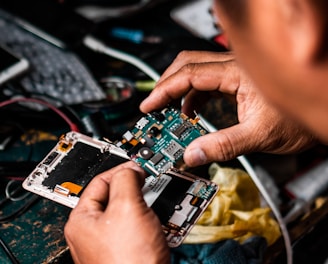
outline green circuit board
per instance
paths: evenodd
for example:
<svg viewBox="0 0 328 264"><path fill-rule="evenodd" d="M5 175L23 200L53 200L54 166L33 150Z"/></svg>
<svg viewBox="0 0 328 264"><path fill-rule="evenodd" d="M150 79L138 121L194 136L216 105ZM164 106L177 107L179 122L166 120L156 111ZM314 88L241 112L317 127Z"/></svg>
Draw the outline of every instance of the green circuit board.
<svg viewBox="0 0 328 264"><path fill-rule="evenodd" d="M146 115L137 121L132 129L124 133L122 141L120 143L120 147L126 150L129 157L140 165L153 176L157 176L168 171L171 168L181 169L184 165L183 156L185 149L194 139L207 133L206 129L199 124L199 118L191 119L180 111L172 107L168 107L159 112L153 112Z"/></svg>

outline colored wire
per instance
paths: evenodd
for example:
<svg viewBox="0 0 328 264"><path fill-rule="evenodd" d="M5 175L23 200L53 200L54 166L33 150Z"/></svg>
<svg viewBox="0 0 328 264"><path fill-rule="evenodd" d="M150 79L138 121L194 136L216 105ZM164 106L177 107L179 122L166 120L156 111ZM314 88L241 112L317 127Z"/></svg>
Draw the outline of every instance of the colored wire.
<svg viewBox="0 0 328 264"><path fill-rule="evenodd" d="M141 92L149 92L153 90L156 84L156 81L150 80L139 80L141 81L136 81L135 84L136 89Z"/></svg>
<svg viewBox="0 0 328 264"><path fill-rule="evenodd" d="M51 100L59 102L60 106L68 110L74 117L74 118L80 122L81 122L81 119L78 114L74 109L58 98L56 98L52 96L44 94L40 94L40 93L33 92L32 94L31 92L31 97L32 97L36 99L41 99L41 101L43 96L43 98L45 97L49 100Z"/></svg>
<svg viewBox="0 0 328 264"><path fill-rule="evenodd" d="M63 107L69 111L80 123L82 121L81 120L77 112L71 107L62 100L62 99L52 96L51 95L33 91L34 92L26 92L25 89L20 82L14 80L13 82L7 83L6 82L5 88L11 91L11 97L17 96L26 97L43 100L44 101L45 99L48 103L54 101L53 106L60 107L58 106ZM58 103L57 105L55 104Z"/></svg>
<svg viewBox="0 0 328 264"><path fill-rule="evenodd" d="M78 121L82 124L81 118L80 117L76 111L70 106L67 104L62 100L53 96L46 94L39 93L35 92L33 92L32 94L31 92L31 97L37 99L41 99L42 101L42 98L46 98L51 101L51 100L59 103L61 107L62 107L68 110L72 115Z"/></svg>
<svg viewBox="0 0 328 264"><path fill-rule="evenodd" d="M12 104L22 102L30 102L39 104L43 105L47 107L56 113L69 125L71 130L74 131L78 132L79 130L76 124L74 123L61 111L60 110L49 103L45 101L39 99L29 98L13 98L15 99L11 99L1 102L0 103L0 108Z"/></svg>
<svg viewBox="0 0 328 264"><path fill-rule="evenodd" d="M12 264L19 264L19 262L14 255L7 244L4 241L0 236L0 244L3 249L4 250L6 254L9 258L11 260Z"/></svg>
<svg viewBox="0 0 328 264"><path fill-rule="evenodd" d="M4 178L8 180L19 181L24 181L26 177L27 176L3 176Z"/></svg>
<svg viewBox="0 0 328 264"><path fill-rule="evenodd" d="M86 46L95 51L101 53L105 54L109 56L123 61L135 66L137 68L143 72L153 80L158 81L160 77L159 73L158 73L150 66L143 61L136 57L132 55L116 49L110 47L106 45L99 40L91 36L86 36L83 41Z"/></svg>

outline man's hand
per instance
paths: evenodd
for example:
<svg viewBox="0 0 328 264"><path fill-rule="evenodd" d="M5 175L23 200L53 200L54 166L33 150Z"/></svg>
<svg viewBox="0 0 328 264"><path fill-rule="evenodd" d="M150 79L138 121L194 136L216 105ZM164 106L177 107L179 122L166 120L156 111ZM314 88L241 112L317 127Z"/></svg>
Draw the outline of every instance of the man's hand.
<svg viewBox="0 0 328 264"><path fill-rule="evenodd" d="M190 166L195 166L214 161L223 161L232 159L242 154L253 152L263 152L285 154L302 150L315 142L314 138L301 126L279 112L265 100L248 77L238 66L232 53L198 52L186 51L179 54L173 63L163 74L150 96L144 100L140 106L141 111L146 113L163 107L169 103L184 97L182 111L189 115L200 105L204 105L207 98L218 96L225 96L236 101L239 124L201 137L193 141L187 148L184 155L185 162Z"/></svg>
<svg viewBox="0 0 328 264"><path fill-rule="evenodd" d="M159 221L157 217L151 209L144 202L141 190L144 180L142 173L140 168L132 162L127 162L116 167L95 177L87 187L82 195L78 205L73 210L65 227L65 236L75 263L114 263L169 263L169 251L166 240Z"/></svg>

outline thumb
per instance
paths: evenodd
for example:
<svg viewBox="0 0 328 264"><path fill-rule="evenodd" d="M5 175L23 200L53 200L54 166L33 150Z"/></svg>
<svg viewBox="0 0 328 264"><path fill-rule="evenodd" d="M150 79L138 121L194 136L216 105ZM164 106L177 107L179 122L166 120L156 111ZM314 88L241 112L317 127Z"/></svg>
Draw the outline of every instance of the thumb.
<svg viewBox="0 0 328 264"><path fill-rule="evenodd" d="M255 149L259 143L254 132L247 132L247 129L241 124L237 124L237 125L214 132L208 134L200 137L191 142L185 151L184 156L184 160L187 165L193 167L205 164L210 162L217 161L227 161L233 159L242 154L248 153Z"/></svg>
<svg viewBox="0 0 328 264"><path fill-rule="evenodd" d="M141 189L144 182L144 178L140 176L140 173L135 170L128 168L123 168L114 172L116 174L112 176L110 182L110 201L117 200L131 200L131 201L135 200L139 197L142 197Z"/></svg>

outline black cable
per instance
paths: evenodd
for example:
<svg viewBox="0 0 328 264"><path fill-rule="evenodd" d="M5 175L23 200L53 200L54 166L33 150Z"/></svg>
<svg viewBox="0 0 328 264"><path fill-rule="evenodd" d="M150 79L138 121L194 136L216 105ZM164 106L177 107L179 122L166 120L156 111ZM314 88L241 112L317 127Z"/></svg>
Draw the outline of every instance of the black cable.
<svg viewBox="0 0 328 264"><path fill-rule="evenodd" d="M0 236L0 244L6 254L9 258L11 260L12 264L19 264L19 262L14 255L7 244L4 241Z"/></svg>
<svg viewBox="0 0 328 264"><path fill-rule="evenodd" d="M64 102L64 101L59 98L57 98L47 94L38 93L36 92L32 92L34 93L30 93L32 98L40 99L48 98L46 99L54 101L60 104L58 107L61 107L67 110L75 119L77 121L81 123L82 122L80 117L78 113L69 105Z"/></svg>
<svg viewBox="0 0 328 264"><path fill-rule="evenodd" d="M24 212L35 202L39 199L39 196L35 195L33 195L29 200L16 210L12 213L8 215L2 216L0 218L0 223L7 222L20 215Z"/></svg>
<svg viewBox="0 0 328 264"><path fill-rule="evenodd" d="M7 197L6 197L1 200L0 201L0 207L8 201L9 201L11 200ZM14 189L11 193L11 195L14 195L20 192L21 190L18 188Z"/></svg>

